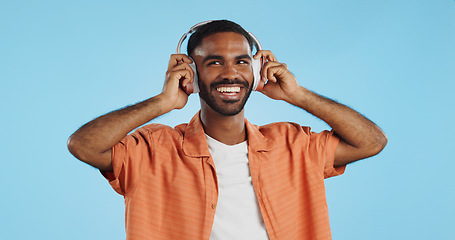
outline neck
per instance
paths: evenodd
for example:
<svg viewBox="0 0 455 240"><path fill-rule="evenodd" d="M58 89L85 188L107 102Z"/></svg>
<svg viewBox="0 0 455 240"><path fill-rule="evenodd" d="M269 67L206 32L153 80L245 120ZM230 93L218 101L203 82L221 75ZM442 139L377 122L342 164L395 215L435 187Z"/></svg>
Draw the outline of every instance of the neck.
<svg viewBox="0 0 455 240"><path fill-rule="evenodd" d="M245 141L247 137L246 134L244 118L244 110L237 114L232 116L228 116L222 115L214 111L210 108L202 108L201 111L200 116L205 133L218 141L228 145L234 145Z"/></svg>

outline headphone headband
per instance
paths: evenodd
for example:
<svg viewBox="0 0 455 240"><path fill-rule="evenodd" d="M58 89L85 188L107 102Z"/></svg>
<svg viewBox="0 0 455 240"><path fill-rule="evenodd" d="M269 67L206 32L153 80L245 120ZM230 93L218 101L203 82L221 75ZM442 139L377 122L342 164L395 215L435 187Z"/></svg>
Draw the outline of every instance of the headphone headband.
<svg viewBox="0 0 455 240"><path fill-rule="evenodd" d="M204 21L196 24L190 28L188 32L186 32L180 39L177 48L176 53L179 54L181 53L181 45L182 45L184 40L186 39L188 35L193 33L198 27L205 25L211 22L213 22L213 20L207 20L209 21ZM262 47L260 43L256 37L250 32L248 32L253 41L253 44L257 51L262 50Z"/></svg>

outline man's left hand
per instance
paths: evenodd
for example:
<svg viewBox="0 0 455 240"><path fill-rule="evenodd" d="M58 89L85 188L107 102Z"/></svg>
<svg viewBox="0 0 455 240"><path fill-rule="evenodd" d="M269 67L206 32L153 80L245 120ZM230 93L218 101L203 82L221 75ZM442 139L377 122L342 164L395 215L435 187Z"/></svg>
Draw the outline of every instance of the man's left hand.
<svg viewBox="0 0 455 240"><path fill-rule="evenodd" d="M292 104L293 102L292 100L294 95L298 92L299 88L301 87L292 73L288 69L286 64L278 62L278 61L271 51L267 50L259 50L254 57L256 59L263 58L265 62L261 70L261 81L266 82L263 88L260 92L273 99L278 100L283 100Z"/></svg>

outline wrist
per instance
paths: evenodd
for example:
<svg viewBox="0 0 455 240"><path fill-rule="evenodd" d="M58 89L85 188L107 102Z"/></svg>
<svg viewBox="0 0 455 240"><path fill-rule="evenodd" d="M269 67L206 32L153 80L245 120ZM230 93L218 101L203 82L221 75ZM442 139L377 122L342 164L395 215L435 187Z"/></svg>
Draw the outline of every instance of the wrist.
<svg viewBox="0 0 455 240"><path fill-rule="evenodd" d="M302 103L303 103L307 102L307 98L311 92L311 91L299 85L293 92L287 95L287 99L285 101L295 106L302 107Z"/></svg>
<svg viewBox="0 0 455 240"><path fill-rule="evenodd" d="M162 115L167 113L173 110L174 109L173 105L174 107L173 101L166 96L165 94L161 93L161 94L154 96L156 97L151 98L159 108L160 114L158 115Z"/></svg>

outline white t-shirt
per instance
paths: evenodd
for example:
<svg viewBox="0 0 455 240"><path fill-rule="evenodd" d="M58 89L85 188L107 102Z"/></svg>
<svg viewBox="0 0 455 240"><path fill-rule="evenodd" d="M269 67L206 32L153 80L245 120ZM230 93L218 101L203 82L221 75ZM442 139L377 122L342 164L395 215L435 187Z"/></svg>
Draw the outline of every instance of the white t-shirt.
<svg viewBox="0 0 455 240"><path fill-rule="evenodd" d="M219 190L218 200L210 240L238 239L259 240L269 239L266 230L254 190L249 169L248 156L248 147L246 141L235 145L226 145L206 135L209 150L214 161L217 175Z"/></svg>

